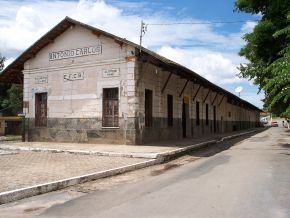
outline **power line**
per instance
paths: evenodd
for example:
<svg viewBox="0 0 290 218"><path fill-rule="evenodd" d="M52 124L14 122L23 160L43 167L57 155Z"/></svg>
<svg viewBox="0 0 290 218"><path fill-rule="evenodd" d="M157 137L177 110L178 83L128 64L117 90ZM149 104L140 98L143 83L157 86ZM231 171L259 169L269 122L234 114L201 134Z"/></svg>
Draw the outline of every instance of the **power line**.
<svg viewBox="0 0 290 218"><path fill-rule="evenodd" d="M140 37L140 44L139 42L140 48L140 53L141 51L142 41L144 36L147 31L147 27L150 26L163 26L180 25L202 25L221 24L233 24L240 23L253 22L257 22L260 20L240 20L236 21L213 21L195 22L181 22L163 23L145 23L142 21L141 20Z"/></svg>
<svg viewBox="0 0 290 218"><path fill-rule="evenodd" d="M174 25L192 25L209 24L207 25L214 24L231 24L240 23L253 22L257 22L260 20L241 20L237 21L216 21L200 22L181 22L165 23L145 23L147 24L143 23L148 26L150 26L148 25L155 26L153 25L158 26L156 25L160 26L165 25L163 26Z"/></svg>

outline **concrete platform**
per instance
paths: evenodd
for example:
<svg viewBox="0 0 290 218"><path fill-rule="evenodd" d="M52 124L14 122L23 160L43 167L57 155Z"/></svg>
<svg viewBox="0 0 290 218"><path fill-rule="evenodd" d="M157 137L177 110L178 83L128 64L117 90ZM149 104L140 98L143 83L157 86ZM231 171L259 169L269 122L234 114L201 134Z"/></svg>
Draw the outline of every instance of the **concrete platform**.
<svg viewBox="0 0 290 218"><path fill-rule="evenodd" d="M61 153L63 152L68 153L89 154L93 154L101 156L123 157L144 158L153 159L157 158L160 153L164 154L171 151L207 141L218 140L231 136L236 135L242 134L246 132L253 131L259 129L253 129L249 130L239 131L223 134L218 134L210 136L206 136L193 139L186 139L166 141L161 141L144 145L103 144L70 143L48 142L10 142L4 141L0 142L0 149L12 150L31 151L52 152L57 153Z"/></svg>
<svg viewBox="0 0 290 218"><path fill-rule="evenodd" d="M259 129L252 129L254 130L243 131L232 134L217 135L211 138L201 138L193 140L183 140L176 142L165 142L143 146L113 145L98 145L69 143L19 142L0 142L0 204L64 188L73 185L130 171L161 163L168 158L172 157L199 147L247 134L261 130ZM143 159L148 157L150 160Z"/></svg>

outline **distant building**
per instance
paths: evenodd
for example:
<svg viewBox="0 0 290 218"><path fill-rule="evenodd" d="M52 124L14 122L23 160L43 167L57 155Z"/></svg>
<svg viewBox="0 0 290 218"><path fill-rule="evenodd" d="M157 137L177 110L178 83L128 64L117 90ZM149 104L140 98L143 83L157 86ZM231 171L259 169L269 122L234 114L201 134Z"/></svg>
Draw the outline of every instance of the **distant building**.
<svg viewBox="0 0 290 218"><path fill-rule="evenodd" d="M12 116L6 117L0 116L0 136L11 135L21 135L21 118L19 117Z"/></svg>
<svg viewBox="0 0 290 218"><path fill-rule="evenodd" d="M67 17L31 46L3 71L0 80L24 84L24 112L28 121L28 141L50 141L73 142L141 144L164 139L171 139L192 138L202 135L229 132L254 127L259 123L259 109L229 92L214 84L187 68L122 38L79 22Z"/></svg>

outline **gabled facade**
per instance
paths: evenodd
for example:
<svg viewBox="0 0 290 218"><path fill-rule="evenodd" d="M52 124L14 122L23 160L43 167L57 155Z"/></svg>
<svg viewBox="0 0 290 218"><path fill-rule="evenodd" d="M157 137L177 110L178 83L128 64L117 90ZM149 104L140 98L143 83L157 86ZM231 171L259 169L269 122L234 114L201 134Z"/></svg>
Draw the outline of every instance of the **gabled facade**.
<svg viewBox="0 0 290 218"><path fill-rule="evenodd" d="M126 40L71 19L66 18L28 49L3 72L0 80L23 81L24 95L24 112L28 121L27 133L29 141L49 141L128 144L142 144L157 140L168 139L191 138L203 135L233 131L253 127L259 122L259 109L247 102L211 83L194 72L178 64Z"/></svg>

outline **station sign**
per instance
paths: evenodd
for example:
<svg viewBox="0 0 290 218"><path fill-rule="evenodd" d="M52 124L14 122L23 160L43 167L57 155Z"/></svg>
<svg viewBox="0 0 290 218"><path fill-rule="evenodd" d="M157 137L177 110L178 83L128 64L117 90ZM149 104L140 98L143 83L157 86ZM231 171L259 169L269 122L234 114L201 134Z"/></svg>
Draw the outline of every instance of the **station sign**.
<svg viewBox="0 0 290 218"><path fill-rule="evenodd" d="M48 83L48 76L46 75L42 76L36 76L35 79L35 84L41 84Z"/></svg>
<svg viewBox="0 0 290 218"><path fill-rule="evenodd" d="M80 48L71 49L58 51L52 52L49 53L49 61L59 60L64 59L78 57L86 56L91 55L97 55L102 53L102 45L95 45L97 46L92 46Z"/></svg>
<svg viewBox="0 0 290 218"><path fill-rule="evenodd" d="M102 74L103 78L116 77L120 75L120 69L116 68L114 69L104 69L102 70Z"/></svg>
<svg viewBox="0 0 290 218"><path fill-rule="evenodd" d="M84 78L84 72L73 72L69 73L64 73L63 76L64 81L68 81L83 80Z"/></svg>

